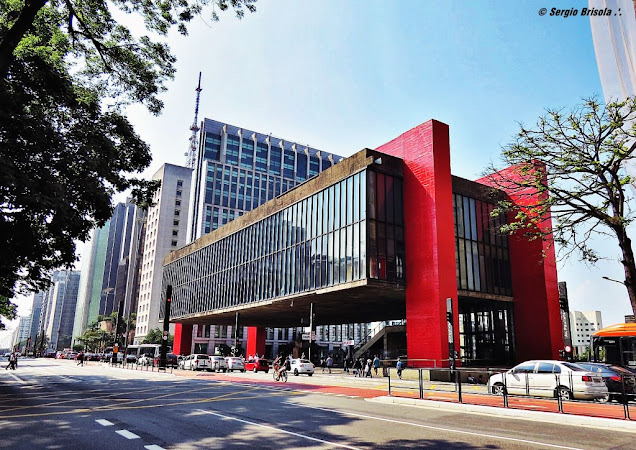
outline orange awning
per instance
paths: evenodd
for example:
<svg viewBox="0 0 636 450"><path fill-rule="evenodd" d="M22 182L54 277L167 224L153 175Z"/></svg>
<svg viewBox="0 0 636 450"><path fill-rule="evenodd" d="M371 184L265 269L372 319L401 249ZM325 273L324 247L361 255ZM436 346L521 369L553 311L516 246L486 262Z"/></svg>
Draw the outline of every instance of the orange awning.
<svg viewBox="0 0 636 450"><path fill-rule="evenodd" d="M604 328L593 333L592 336L605 337L636 336L636 323L624 323L620 324L617 324Z"/></svg>

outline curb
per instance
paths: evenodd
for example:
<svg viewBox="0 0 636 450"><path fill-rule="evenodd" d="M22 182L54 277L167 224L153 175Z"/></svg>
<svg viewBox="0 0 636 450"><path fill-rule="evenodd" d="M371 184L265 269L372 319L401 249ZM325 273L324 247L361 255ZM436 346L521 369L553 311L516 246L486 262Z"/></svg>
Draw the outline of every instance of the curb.
<svg viewBox="0 0 636 450"><path fill-rule="evenodd" d="M593 417L569 414L502 408L491 407L487 406L455 403L385 396L366 399L367 401L374 402L437 409L446 411L461 412L508 418L529 420L539 422L574 425L592 428L609 429L616 431L631 432L636 432L636 422L625 420Z"/></svg>

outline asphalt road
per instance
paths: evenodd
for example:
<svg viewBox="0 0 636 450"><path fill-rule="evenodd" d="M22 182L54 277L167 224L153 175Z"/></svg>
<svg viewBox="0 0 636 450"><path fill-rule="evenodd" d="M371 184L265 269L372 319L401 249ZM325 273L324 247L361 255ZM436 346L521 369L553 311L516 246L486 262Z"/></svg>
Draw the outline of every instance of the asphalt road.
<svg viewBox="0 0 636 450"><path fill-rule="evenodd" d="M80 368L71 361L21 359L16 372L0 370L0 448L23 449L41 448L76 449L245 448L441 448L445 449L466 448L635 448L636 433L622 432L543 423L370 402L359 396L350 397L299 383L273 383L271 374L239 374L228 376L187 376L110 368L95 363ZM290 377L290 381L309 381L307 377ZM373 391L373 381L358 380L369 386Z"/></svg>

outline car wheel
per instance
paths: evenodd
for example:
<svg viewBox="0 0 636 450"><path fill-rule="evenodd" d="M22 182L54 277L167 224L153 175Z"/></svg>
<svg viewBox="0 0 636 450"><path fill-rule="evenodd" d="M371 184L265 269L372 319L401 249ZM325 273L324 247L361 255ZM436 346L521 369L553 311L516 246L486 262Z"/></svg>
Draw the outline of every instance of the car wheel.
<svg viewBox="0 0 636 450"><path fill-rule="evenodd" d="M495 395L504 395L506 392L505 386L501 383L497 383L492 386L492 393Z"/></svg>
<svg viewBox="0 0 636 450"><path fill-rule="evenodd" d="M294 372L293 372L295 376L298 376L299 374L298 369L294 369Z"/></svg>
<svg viewBox="0 0 636 450"><path fill-rule="evenodd" d="M606 394L605 396L600 398L596 398L595 401L599 403L608 403L613 398L609 395L611 394Z"/></svg>
<svg viewBox="0 0 636 450"><path fill-rule="evenodd" d="M207 369L208 372L212 372L212 369L210 368Z"/></svg>
<svg viewBox="0 0 636 450"><path fill-rule="evenodd" d="M310 377L314 374L312 373L308 373L308 377L309 375Z"/></svg>
<svg viewBox="0 0 636 450"><path fill-rule="evenodd" d="M557 396L561 398L561 400L571 400L572 398L572 393L568 388L563 386L559 386L557 389Z"/></svg>
<svg viewBox="0 0 636 450"><path fill-rule="evenodd" d="M244 369L242 369L241 372L243 373L247 370Z"/></svg>

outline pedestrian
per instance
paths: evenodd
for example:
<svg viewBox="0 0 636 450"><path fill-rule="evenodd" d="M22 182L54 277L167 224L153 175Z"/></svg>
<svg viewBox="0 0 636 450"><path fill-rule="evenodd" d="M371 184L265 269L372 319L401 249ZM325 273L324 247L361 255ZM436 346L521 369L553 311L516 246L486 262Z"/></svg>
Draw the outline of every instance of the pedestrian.
<svg viewBox="0 0 636 450"><path fill-rule="evenodd" d="M355 377L362 377L362 367L363 367L361 358L359 358L355 360L353 367L353 372Z"/></svg>
<svg viewBox="0 0 636 450"><path fill-rule="evenodd" d="M15 352L11 352L11 353L8 360L9 361L7 367L6 365L5 370L8 370L9 368L13 370L15 370L16 366L16 357Z"/></svg>
<svg viewBox="0 0 636 450"><path fill-rule="evenodd" d="M324 357L321 357L320 360L321 372L323 373L325 372L326 364Z"/></svg>
<svg viewBox="0 0 636 450"><path fill-rule="evenodd" d="M331 374L331 369L333 365L333 359L331 355L329 355L326 361L326 364L328 369L328 373Z"/></svg>
<svg viewBox="0 0 636 450"><path fill-rule="evenodd" d="M80 352L77 356L77 365L84 365L84 353L85 352L81 351Z"/></svg>
<svg viewBox="0 0 636 450"><path fill-rule="evenodd" d="M304 352L303 352L301 356L301 359L306 359L306 356Z"/></svg>
<svg viewBox="0 0 636 450"><path fill-rule="evenodd" d="M397 374L399 379L402 379L403 363L400 358L399 360L398 358L397 367Z"/></svg>
<svg viewBox="0 0 636 450"><path fill-rule="evenodd" d="M372 377L372 366L373 364L371 358L367 359L365 369L365 377Z"/></svg>
<svg viewBox="0 0 636 450"><path fill-rule="evenodd" d="M373 367L376 378L377 377L379 376L378 374L378 370L380 365L380 361L377 355L376 354L373 360Z"/></svg>
<svg viewBox="0 0 636 450"><path fill-rule="evenodd" d="M344 371L344 372L349 373L349 363L348 358L345 358L343 363Z"/></svg>

